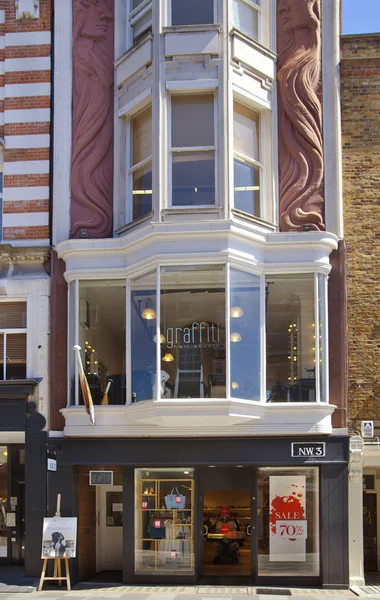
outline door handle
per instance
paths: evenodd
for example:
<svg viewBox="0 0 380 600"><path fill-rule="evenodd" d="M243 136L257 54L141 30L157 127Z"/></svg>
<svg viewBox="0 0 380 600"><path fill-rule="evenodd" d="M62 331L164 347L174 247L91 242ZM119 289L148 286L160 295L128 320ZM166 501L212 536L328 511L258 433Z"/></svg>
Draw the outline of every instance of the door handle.
<svg viewBox="0 0 380 600"><path fill-rule="evenodd" d="M251 525L247 525L246 531L247 535L251 536L251 531L252 527Z"/></svg>
<svg viewBox="0 0 380 600"><path fill-rule="evenodd" d="M203 535L206 536L208 535L209 529L208 531L208 526L204 525L203 528Z"/></svg>

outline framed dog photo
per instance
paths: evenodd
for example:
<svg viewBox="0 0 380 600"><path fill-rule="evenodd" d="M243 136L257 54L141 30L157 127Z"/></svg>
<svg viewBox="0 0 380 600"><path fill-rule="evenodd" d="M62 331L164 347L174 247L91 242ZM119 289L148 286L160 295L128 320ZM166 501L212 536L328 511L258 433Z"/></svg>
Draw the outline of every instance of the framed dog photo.
<svg viewBox="0 0 380 600"><path fill-rule="evenodd" d="M77 517L54 517L52 518L44 518L42 544L42 553L41 558L74 558L76 554L77 528Z"/></svg>

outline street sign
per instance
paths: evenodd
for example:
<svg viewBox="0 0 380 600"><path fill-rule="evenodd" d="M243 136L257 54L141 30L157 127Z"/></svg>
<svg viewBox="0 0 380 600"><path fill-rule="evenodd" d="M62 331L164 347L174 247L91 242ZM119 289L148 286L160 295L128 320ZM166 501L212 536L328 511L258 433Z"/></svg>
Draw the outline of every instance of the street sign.
<svg viewBox="0 0 380 600"><path fill-rule="evenodd" d="M52 458L47 458L47 470L56 472L57 470L57 460Z"/></svg>

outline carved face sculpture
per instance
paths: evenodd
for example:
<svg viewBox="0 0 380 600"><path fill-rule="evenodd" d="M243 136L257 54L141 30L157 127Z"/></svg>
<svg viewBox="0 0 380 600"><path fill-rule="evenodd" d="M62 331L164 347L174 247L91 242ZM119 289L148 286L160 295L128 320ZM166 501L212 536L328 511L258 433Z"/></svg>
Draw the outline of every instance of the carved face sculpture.
<svg viewBox="0 0 380 600"><path fill-rule="evenodd" d="M318 24L318 19L315 13L315 11L318 7L319 0L278 0L278 12L281 16L283 21L284 30L288 32L304 28L315 28Z"/></svg>
<svg viewBox="0 0 380 600"><path fill-rule="evenodd" d="M105 39L108 29L109 24L113 19L111 11L106 0L82 0L81 3L85 11L85 18L81 35L81 37L90 38L96 40L101 40Z"/></svg>

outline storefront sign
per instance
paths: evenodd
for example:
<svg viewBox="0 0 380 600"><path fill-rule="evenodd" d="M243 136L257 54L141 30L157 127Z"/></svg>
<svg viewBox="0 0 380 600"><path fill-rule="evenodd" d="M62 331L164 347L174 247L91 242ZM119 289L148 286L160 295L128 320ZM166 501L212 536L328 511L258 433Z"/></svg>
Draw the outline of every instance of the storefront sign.
<svg viewBox="0 0 380 600"><path fill-rule="evenodd" d="M306 562L306 544L307 530L305 492L306 494L306 476L273 475L269 477L270 507L270 545L269 560L273 562Z"/></svg>
<svg viewBox="0 0 380 600"><path fill-rule="evenodd" d="M201 321L199 322L194 322L190 325L185 327L167 328L166 333L166 342L167 348L171 349L177 347L192 345L203 347L207 347L211 345L220 343L220 325L206 321Z"/></svg>
<svg viewBox="0 0 380 600"><path fill-rule="evenodd" d="M47 470L56 472L57 470L57 460L52 458L47 458Z"/></svg>
<svg viewBox="0 0 380 600"><path fill-rule="evenodd" d="M113 471L90 471L89 474L89 484L92 485L113 485Z"/></svg>
<svg viewBox="0 0 380 600"><path fill-rule="evenodd" d="M305 443L293 442L291 445L291 456L294 457L304 458L305 457L313 457L318 458L326 456L325 449L325 442L319 442Z"/></svg>

